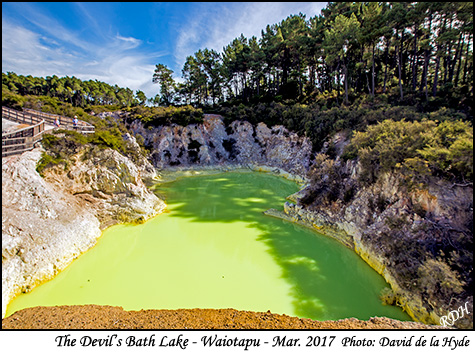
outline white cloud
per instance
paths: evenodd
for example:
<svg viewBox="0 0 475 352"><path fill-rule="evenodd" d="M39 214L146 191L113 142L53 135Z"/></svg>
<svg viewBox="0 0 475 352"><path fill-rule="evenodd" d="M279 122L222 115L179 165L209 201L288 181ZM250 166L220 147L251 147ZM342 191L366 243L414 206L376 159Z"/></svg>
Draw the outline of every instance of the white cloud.
<svg viewBox="0 0 475 352"><path fill-rule="evenodd" d="M116 39L123 42L128 45L124 47L123 46L122 50L132 49L137 47L141 44L141 40L131 37L123 37L118 34L117 33L116 38Z"/></svg>
<svg viewBox="0 0 475 352"><path fill-rule="evenodd" d="M58 41L64 43L68 43L68 45L81 50L90 50L91 44L89 41L85 41L80 38L80 31L69 30L56 19L44 14L36 4L26 3L21 5L21 15L28 19L29 22L41 30L44 35L50 38L54 38ZM2 28L3 26L3 17L2 19Z"/></svg>
<svg viewBox="0 0 475 352"><path fill-rule="evenodd" d="M290 15L305 14L307 19L320 14L321 9L325 7L327 3L323 2L306 2L302 3L292 2L245 2L243 3L207 3L199 5L189 23L179 34L176 46L175 55L176 65L182 69L186 56L193 55L197 50L207 48L222 52L223 47L242 34L249 39L254 36L260 39L262 30L268 25L279 23Z"/></svg>
<svg viewBox="0 0 475 352"><path fill-rule="evenodd" d="M148 98L157 95L158 87L151 82L155 65L160 57L170 54L155 48L156 52L150 52L150 44L132 36L119 33L114 23L102 23L82 2L75 5L79 16L83 17L82 28L75 30L66 28L60 21L41 11L41 7L36 4L24 3L18 13L24 21L13 22L2 16L2 72L12 71L18 74L44 77L49 75L66 76L75 76L83 80L96 79L114 85L144 91ZM254 35L258 38L268 24L278 23L290 15L301 12L307 15L307 19L319 13L326 3L266 3L191 3L192 12L180 14L181 25L176 40L173 55L176 63L169 66L175 71L175 80L181 81L180 75L186 56L192 55L199 49L209 48L221 52L223 48L242 33L248 38Z"/></svg>
<svg viewBox="0 0 475 352"><path fill-rule="evenodd" d="M41 76L47 74L52 74L72 68L75 64L75 54L66 52L56 45L51 46L45 45L46 38L36 33L22 27L13 25L7 21L2 20L2 70L14 71L19 74L28 74Z"/></svg>
<svg viewBox="0 0 475 352"><path fill-rule="evenodd" d="M141 45L141 41L135 38L122 36L118 34L105 45L101 47L91 44L84 50L77 50L69 41L70 36L61 35L56 37L44 36L25 28L11 23L2 19L2 72L12 71L18 74L45 77L50 75L65 76L74 76L83 80L95 79L122 87L128 87L134 91L141 90L149 97L157 95L157 88L151 81L154 69L154 65L149 64L151 58L156 58L161 56L165 53L157 52L150 54L144 54L140 50L130 51L137 48Z"/></svg>
<svg viewBox="0 0 475 352"><path fill-rule="evenodd" d="M135 91L139 89L144 91L148 98L157 94L157 87L152 84L152 76L154 69L154 65L147 64L144 57L134 56L121 56L111 55L103 59L101 63L96 66L96 71L103 70L101 74L102 80L115 83L122 87L127 87Z"/></svg>

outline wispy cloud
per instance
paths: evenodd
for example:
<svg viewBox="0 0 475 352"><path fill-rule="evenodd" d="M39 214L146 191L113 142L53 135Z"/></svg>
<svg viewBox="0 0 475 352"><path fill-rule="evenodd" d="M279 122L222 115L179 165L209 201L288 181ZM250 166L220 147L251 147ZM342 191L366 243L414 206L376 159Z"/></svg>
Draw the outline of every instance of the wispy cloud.
<svg viewBox="0 0 475 352"><path fill-rule="evenodd" d="M14 25L7 21L2 20L2 67L20 74L30 74L34 75L57 74L62 71L67 71L77 65L77 55L70 51L65 51L55 42L48 44L48 38L20 26ZM27 67L29 72L24 72Z"/></svg>
<svg viewBox="0 0 475 352"><path fill-rule="evenodd" d="M140 50L130 50L140 48L142 41L136 38L117 35L104 41L102 45L87 42L79 38L57 23L54 26L56 30L49 30L43 35L2 18L2 71L11 71L20 74L45 77L49 75L68 76L74 76L84 80L95 79L123 87L127 87L135 91L141 89L149 98L157 93L157 87L151 82L154 66L150 64L151 60L164 55L164 52L145 53ZM43 21L49 21L43 15Z"/></svg>
<svg viewBox="0 0 475 352"><path fill-rule="evenodd" d="M84 3L78 2L74 3L74 4L78 13L86 20L84 22L86 26L92 29L98 36L102 36L104 39L103 32L103 26L101 26L96 18L89 12Z"/></svg>
<svg viewBox="0 0 475 352"><path fill-rule="evenodd" d="M213 6L197 5L194 12L190 14L190 20L188 26L180 31L176 45L175 54L175 59L177 66L182 67L186 57L192 55L199 49L213 49L219 52L235 38L242 34L248 38L255 36L259 39L262 31L269 24L279 23L290 15L296 15L301 12L307 15L307 19L320 14L321 9L325 7L327 3L313 2L308 3L286 2L245 2L243 3L213 3Z"/></svg>
<svg viewBox="0 0 475 352"><path fill-rule="evenodd" d="M192 55L199 49L209 48L219 52L241 33L248 38L252 36L260 37L261 31L269 24L278 23L291 14L305 13L308 19L319 12L327 3L258 3L203 3L197 2L177 6L166 3L150 7L151 16L142 16L143 10L148 9L147 5L126 5L129 11L135 10L134 17L136 27L123 23L128 14L120 13L123 17L119 18L114 11L122 10L123 6L85 3L64 3L59 6L68 16L56 16L50 7L35 3L2 3L2 10L6 8L10 11L2 11L2 71L13 71L19 74L45 77L49 75L74 76L84 80L95 79L135 90L142 90L149 98L157 94L158 87L151 82L155 63L169 63L169 67L175 71L175 79L179 81L184 62L187 56ZM137 18L144 21L137 24ZM169 21L165 27L163 21ZM168 11L164 18L163 11ZM173 44L167 43L172 38ZM145 37L139 35L141 30Z"/></svg>
<svg viewBox="0 0 475 352"><path fill-rule="evenodd" d="M38 32L42 33L46 36L54 39L62 43L66 43L71 47L75 47L76 49L89 50L91 46L90 42L82 39L79 35L80 31L74 31L67 28L56 19L42 12L39 8L37 4L26 3L22 5L21 11L22 15L31 23L33 28L39 28Z"/></svg>
<svg viewBox="0 0 475 352"><path fill-rule="evenodd" d="M131 37L123 37L118 34L116 35L116 39L123 42L123 43L120 44L127 44L121 48L124 50L133 49L137 47L141 44L141 40Z"/></svg>

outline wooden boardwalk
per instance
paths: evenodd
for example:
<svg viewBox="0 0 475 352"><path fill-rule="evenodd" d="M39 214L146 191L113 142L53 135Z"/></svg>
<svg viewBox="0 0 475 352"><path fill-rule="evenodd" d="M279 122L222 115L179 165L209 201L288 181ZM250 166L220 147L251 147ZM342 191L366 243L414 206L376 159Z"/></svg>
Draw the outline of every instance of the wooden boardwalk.
<svg viewBox="0 0 475 352"><path fill-rule="evenodd" d="M36 143L40 141L44 133L48 133L57 128L54 123L57 118L60 122L60 129L76 130L81 133L94 133L94 126L79 119L77 125L74 125L72 119L63 116L46 113L30 109L23 109L23 111L19 111L6 107L2 106L2 120L4 119L15 122L19 124L14 129L4 132L2 129L2 157L25 152L34 148Z"/></svg>

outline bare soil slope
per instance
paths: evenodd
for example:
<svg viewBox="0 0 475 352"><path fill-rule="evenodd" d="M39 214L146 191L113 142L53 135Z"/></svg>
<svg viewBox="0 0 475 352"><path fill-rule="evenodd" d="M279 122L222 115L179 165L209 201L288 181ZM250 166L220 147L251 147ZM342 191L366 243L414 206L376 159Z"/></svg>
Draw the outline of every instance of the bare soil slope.
<svg viewBox="0 0 475 352"><path fill-rule="evenodd" d="M57 330L66 329L176 329L180 330L189 329L275 329L279 330L290 329L437 329L442 327L425 325L421 323L398 321L383 317L373 317L367 321L363 321L353 318L336 321L317 321L266 312L260 312L240 311L232 309L194 309L126 311L119 307L91 305L76 306L38 307L23 309L2 320L2 329L53 329Z"/></svg>

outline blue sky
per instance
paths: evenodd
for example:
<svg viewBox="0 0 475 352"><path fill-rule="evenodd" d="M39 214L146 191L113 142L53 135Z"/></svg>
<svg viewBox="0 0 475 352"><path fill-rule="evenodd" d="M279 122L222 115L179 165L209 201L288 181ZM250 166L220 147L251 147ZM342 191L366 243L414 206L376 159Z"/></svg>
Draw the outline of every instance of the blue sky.
<svg viewBox="0 0 475 352"><path fill-rule="evenodd" d="M197 50L207 48L222 52L222 48L242 33L248 38L254 35L259 38L266 25L278 23L291 14L304 13L307 19L319 14L327 3L315 2L275 2L271 3L255 2L83 2L76 3L60 2L39 2L32 3L2 2L2 72L12 71L18 74L45 77L50 75L65 76L75 76L83 80L94 79L132 89L144 91L147 97L155 96L160 88L151 82L155 65L162 62L175 72L174 77L179 80L186 57L194 54Z"/></svg>

